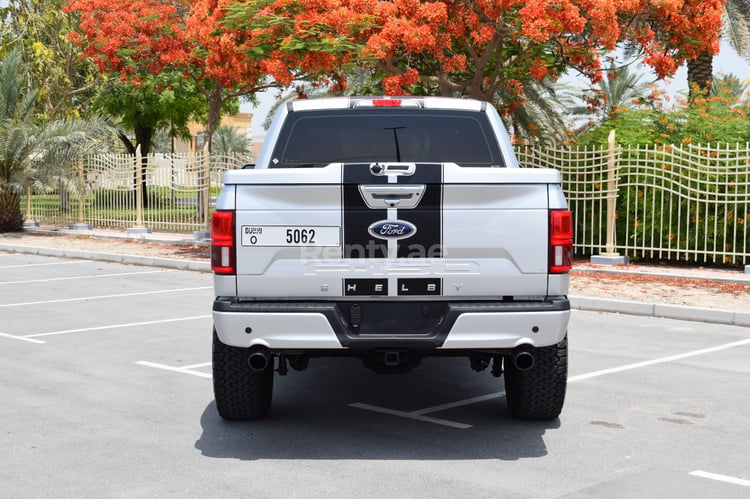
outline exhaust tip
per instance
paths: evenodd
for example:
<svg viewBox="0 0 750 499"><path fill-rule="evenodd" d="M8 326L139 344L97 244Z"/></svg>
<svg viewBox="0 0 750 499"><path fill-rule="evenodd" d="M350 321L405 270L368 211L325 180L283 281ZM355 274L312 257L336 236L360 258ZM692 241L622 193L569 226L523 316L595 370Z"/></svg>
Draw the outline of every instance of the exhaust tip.
<svg viewBox="0 0 750 499"><path fill-rule="evenodd" d="M535 359L532 353L528 351L523 350L517 352L513 354L512 359L513 364L515 368L521 371L525 371L530 369L534 367L535 363Z"/></svg>
<svg viewBox="0 0 750 499"><path fill-rule="evenodd" d="M261 350L256 350L249 355L247 362L248 366L254 371L258 372L265 371L271 363L271 356L268 352Z"/></svg>

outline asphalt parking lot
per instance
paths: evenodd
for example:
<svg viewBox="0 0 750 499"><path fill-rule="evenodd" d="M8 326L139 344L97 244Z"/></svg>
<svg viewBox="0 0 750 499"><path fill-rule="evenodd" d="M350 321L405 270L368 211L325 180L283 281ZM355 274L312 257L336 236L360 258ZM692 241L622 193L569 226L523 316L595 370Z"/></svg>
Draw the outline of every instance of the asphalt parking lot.
<svg viewBox="0 0 750 499"><path fill-rule="evenodd" d="M0 497L449 497L750 497L750 361L750 328L615 314L574 311L570 329L570 374L567 402L560 420L542 424L512 420L504 404L502 380L485 373L473 373L464 359L433 359L406 376L377 376L352 360L313 360L308 371L275 378L274 403L268 420L256 423L226 423L219 418L213 403L210 374L212 281L209 273L0 252L0 446Z"/></svg>

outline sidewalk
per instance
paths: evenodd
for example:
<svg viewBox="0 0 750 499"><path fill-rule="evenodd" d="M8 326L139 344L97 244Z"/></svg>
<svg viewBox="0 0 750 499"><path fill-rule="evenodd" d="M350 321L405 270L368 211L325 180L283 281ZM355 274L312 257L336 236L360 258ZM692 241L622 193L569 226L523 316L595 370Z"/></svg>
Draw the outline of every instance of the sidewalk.
<svg viewBox="0 0 750 499"><path fill-rule="evenodd" d="M210 240L205 238L199 239L187 233L149 232L130 234L122 230L108 229L76 230L65 227L42 226L37 228L28 228L22 233L0 235L0 251L7 251L45 256L104 261L116 263L152 266L172 269L211 272L209 257ZM187 258L181 256L175 247L193 248L197 247L205 249L204 254L194 253ZM138 243L145 243L153 251L143 251L143 247L134 246Z"/></svg>
<svg viewBox="0 0 750 499"><path fill-rule="evenodd" d="M188 233L148 232L129 233L120 229L105 229L99 228L88 230L77 230L64 227L41 226L36 228L29 228L25 229L26 233L31 234L57 235L64 236L90 236L103 239L120 240L130 240L143 241L155 243L185 245L210 245L210 237L203 238L196 235ZM201 232L199 234L208 236L208 232Z"/></svg>
<svg viewBox="0 0 750 499"><path fill-rule="evenodd" d="M129 234L121 230L102 229L86 230L72 230L65 227L40 227L28 229L19 235L7 234L0 238L0 251L34 254L48 256L97 260L205 272L211 271L208 259L209 239L198 239L192 234L158 232ZM597 296L596 292L569 295L573 309L659 317L733 325L750 326L750 288L746 306L739 310L729 310L662 303L645 297L646 301L619 300ZM625 278L622 283L607 283L608 286L628 286L627 279L636 279L640 276L662 277L671 282L675 279L698 280L714 283L719 282L750 286L750 274L741 271L682 266L625 265L611 266L595 265L580 261L575 265L572 280L579 276L594 276L599 278L613 276ZM59 239L49 236L67 236ZM705 293L712 293L708 286ZM677 286L673 292L680 292Z"/></svg>

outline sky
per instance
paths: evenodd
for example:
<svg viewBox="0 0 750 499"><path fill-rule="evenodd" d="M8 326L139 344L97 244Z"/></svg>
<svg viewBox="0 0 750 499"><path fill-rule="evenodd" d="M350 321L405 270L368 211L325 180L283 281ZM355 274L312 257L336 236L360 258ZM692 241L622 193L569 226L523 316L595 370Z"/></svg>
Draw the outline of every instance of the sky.
<svg viewBox="0 0 750 499"><path fill-rule="evenodd" d="M726 43L722 43L719 54L714 57L714 74L720 76L732 73L741 80L750 80L750 63L741 57ZM253 138L266 134L262 126L266 116L272 107L277 90L272 90L258 95L260 104L256 107L248 103L241 104L240 111L253 113L252 130ZM670 95L675 95L682 93L687 93L687 71L684 64L674 76L664 83L664 87ZM649 81L648 74L644 81Z"/></svg>

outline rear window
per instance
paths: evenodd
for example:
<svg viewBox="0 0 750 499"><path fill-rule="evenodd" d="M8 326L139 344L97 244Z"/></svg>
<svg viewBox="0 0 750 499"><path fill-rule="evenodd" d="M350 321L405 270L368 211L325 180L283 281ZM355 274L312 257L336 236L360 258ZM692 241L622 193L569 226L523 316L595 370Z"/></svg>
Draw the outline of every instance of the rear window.
<svg viewBox="0 0 750 499"><path fill-rule="evenodd" d="M271 160L270 168L321 167L331 163L372 162L403 162L436 163L453 162L462 166L504 166L501 154L489 121L484 114L473 112L389 108L385 109L366 109L293 112L289 114L282 130Z"/></svg>

